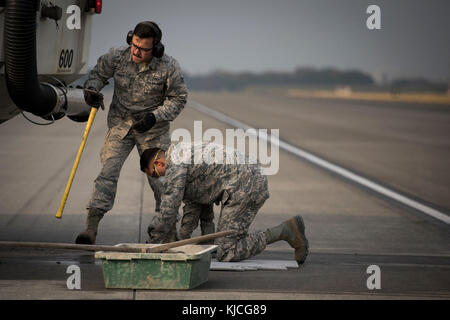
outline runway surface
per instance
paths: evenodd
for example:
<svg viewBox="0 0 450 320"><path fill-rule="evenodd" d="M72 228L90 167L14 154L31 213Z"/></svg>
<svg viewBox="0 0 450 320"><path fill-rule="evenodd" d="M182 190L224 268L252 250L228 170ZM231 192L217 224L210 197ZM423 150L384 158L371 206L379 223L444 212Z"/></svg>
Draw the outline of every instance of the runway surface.
<svg viewBox="0 0 450 320"><path fill-rule="evenodd" d="M210 271L208 282L193 290L179 291L108 290L104 288L101 266L89 253L73 251L0 248L0 299L250 299L359 299L450 298L450 229L449 225L333 174L288 152L279 150L279 173L269 176L270 197L257 215L251 230L264 229L298 214L304 216L311 252L304 267L284 271ZM427 105L295 98L259 93L213 93L191 92L188 105L170 128L185 128L193 132L194 121L202 121L203 131L213 127L223 131L233 127L191 107L196 102L259 129L279 129L280 139L348 169L448 215L450 206L450 108ZM106 132L106 112L99 111L90 135L61 221L54 217L64 190L85 125L63 119L50 126L34 126L20 116L0 125L0 240L17 241L72 242L83 228L86 214L85 208L92 190L93 182L100 170L99 154ZM137 150L133 150L122 169L115 206L101 222L97 244L114 244L128 242L145 242L147 226L153 214L154 198L143 174L139 171ZM254 259L277 260L293 260L293 250L285 243L275 243ZM80 265L82 290L68 290L66 268L72 264ZM369 290L366 285L369 265L378 265L381 270L381 289ZM216 219L220 208L215 206Z"/></svg>

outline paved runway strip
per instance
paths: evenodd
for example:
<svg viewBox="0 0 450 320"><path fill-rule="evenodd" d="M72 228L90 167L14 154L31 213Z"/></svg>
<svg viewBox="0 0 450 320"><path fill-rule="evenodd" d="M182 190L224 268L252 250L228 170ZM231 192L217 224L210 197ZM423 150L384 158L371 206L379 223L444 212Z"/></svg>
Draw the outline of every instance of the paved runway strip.
<svg viewBox="0 0 450 320"><path fill-rule="evenodd" d="M316 165L326 170L330 171L356 183L389 198L421 212L449 225L450 223L450 217L447 215L439 211L407 197L366 178L354 173L349 170L330 162L300 148L281 140L277 141L273 139L270 135L261 134L259 131L255 131L258 138L278 144L280 148ZM207 107L195 101L191 100L189 105L196 110L204 113L237 128L241 128L245 130L251 129L252 127L244 123L230 117L222 113ZM248 135L252 134L250 131Z"/></svg>
<svg viewBox="0 0 450 320"><path fill-rule="evenodd" d="M429 223L427 215L413 215L407 208L347 181L281 149L279 173L268 177L271 195L252 223L251 230L261 230L301 213L306 223L311 252L306 264L301 267L284 270L230 271L215 270L210 273L208 282L195 290L183 291L106 290L104 286L101 266L90 253L59 250L0 249L0 298L7 299L270 299L356 299L448 298L450 294L449 273L450 242L447 223ZM445 123L447 115L433 117L415 136L412 132L420 123L409 118L423 118L423 112L352 105L315 103L309 100L281 100L277 97L218 93L196 97L197 93L192 93L193 99L258 128L281 128L283 141L300 146L332 162L368 175L395 187L415 186L399 190L443 207L450 207L445 197L446 174L434 174L443 170L438 159L446 159L447 131L435 123ZM106 111L98 115L85 151L63 219L59 220L54 217L84 126L64 119L46 128L32 126L19 116L0 126L0 141L2 158L0 194L0 239L11 241L73 242L85 221L85 206L91 193L93 181L100 170L99 154L106 132ZM147 236L146 229L154 213L155 202L144 176L138 169L138 156L134 149L122 169L115 206L101 224L97 244L114 244L128 242L144 242ZM226 129L235 127L188 106L171 125L171 129L184 128L193 133L193 123L201 119L204 129L217 129L224 133ZM259 264L269 261L282 261L287 264L294 263L292 250L286 242L271 245L254 259ZM366 287L368 265L379 265L382 273L382 288L374 292ZM81 268L81 290L67 290L67 267L74 264ZM417 161L404 166L406 156ZM386 118L393 121L382 127ZM217 221L220 208L215 207ZM419 176L417 168L425 168ZM429 153L433 161L423 156ZM111 93L104 97L110 102ZM403 164L399 166L386 165L391 163Z"/></svg>

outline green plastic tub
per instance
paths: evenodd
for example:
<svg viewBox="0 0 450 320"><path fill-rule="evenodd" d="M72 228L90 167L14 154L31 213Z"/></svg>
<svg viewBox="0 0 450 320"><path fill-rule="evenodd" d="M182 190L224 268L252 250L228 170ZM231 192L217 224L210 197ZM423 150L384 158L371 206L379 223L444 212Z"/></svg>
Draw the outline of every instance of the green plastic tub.
<svg viewBox="0 0 450 320"><path fill-rule="evenodd" d="M185 245L167 251L163 253L138 253L106 252L100 251L95 253L95 258L102 260L102 266L105 285L106 288L143 289L190 289L198 286L208 280L211 258L211 253L216 250L217 245ZM116 246L127 246L141 248L146 248L154 246L153 244L119 244Z"/></svg>

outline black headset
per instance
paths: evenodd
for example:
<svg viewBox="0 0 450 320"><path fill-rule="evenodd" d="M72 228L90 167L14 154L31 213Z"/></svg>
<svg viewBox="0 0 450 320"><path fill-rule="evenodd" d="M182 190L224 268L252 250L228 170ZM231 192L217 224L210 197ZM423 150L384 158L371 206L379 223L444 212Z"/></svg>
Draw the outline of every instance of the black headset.
<svg viewBox="0 0 450 320"><path fill-rule="evenodd" d="M161 42L162 33L160 28L159 28L157 24L151 21L143 21L145 22L140 22L142 23L149 26L152 30L155 35L153 40L152 55L157 58L161 58L163 56L164 52L164 46ZM130 45L131 45L134 32L133 30L130 30L127 35L126 42Z"/></svg>

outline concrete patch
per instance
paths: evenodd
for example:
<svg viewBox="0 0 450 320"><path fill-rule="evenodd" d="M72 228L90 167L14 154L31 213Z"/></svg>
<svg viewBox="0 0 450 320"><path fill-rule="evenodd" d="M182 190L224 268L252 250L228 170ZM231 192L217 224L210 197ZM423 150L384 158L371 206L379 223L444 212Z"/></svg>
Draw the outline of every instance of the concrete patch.
<svg viewBox="0 0 450 320"><path fill-rule="evenodd" d="M216 259L212 259L210 267L210 271L243 271L266 270L286 270L289 268L298 268L298 265L296 261L280 260L246 260L238 262L218 262Z"/></svg>

